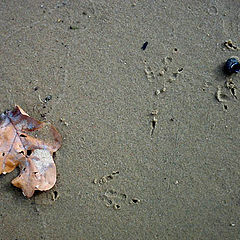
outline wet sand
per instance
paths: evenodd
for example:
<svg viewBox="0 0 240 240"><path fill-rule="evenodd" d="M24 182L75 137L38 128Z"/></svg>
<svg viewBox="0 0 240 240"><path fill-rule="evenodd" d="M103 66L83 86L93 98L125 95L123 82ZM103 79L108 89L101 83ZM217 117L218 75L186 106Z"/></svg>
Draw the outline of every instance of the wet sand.
<svg viewBox="0 0 240 240"><path fill-rule="evenodd" d="M239 1L143 1L139 0L115 1L96 0L80 1L0 1L1 46L0 63L1 72L0 91L0 108L2 112L18 104L32 117L54 123L64 139L62 148L57 152L55 160L58 174L57 183L52 190L36 194L28 201L20 191L9 183L18 174L18 170L0 177L0 239L79 239L83 240L138 239L238 239L240 235L240 197L239 193L240 171L239 125L240 121L239 96L239 75L226 76L221 69L224 63L230 56L239 56L239 49L225 47L224 42L230 40L240 48ZM234 91L229 86L229 82L234 82Z"/></svg>

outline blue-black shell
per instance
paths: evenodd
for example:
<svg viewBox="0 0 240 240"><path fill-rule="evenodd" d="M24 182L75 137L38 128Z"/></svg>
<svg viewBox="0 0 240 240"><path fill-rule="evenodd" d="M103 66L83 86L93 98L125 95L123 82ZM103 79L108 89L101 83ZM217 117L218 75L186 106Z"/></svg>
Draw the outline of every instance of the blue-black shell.
<svg viewBox="0 0 240 240"><path fill-rule="evenodd" d="M240 64L238 60L239 59L234 58L230 58L226 61L225 65L225 69L228 74L237 73L240 71Z"/></svg>

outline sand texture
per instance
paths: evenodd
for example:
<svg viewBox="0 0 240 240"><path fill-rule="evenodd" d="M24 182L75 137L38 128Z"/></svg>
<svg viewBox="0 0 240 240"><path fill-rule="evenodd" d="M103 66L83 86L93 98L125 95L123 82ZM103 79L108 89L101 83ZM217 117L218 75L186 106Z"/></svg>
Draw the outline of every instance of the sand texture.
<svg viewBox="0 0 240 240"><path fill-rule="evenodd" d="M21 191L10 184L11 180L19 174L17 170L9 174L0 176L0 240L56 239L103 240L155 240L195 239L200 240L240 239L240 127L239 74L228 76L222 71L224 62L231 56L239 57L240 37L240 0L192 0L157 0L82 0L40 1L0 0L0 97L0 112L13 108L15 104L21 106L30 116L42 121L50 121L63 136L63 144L55 158L57 169L57 182L54 188L46 192L38 192L29 200L23 196Z"/></svg>

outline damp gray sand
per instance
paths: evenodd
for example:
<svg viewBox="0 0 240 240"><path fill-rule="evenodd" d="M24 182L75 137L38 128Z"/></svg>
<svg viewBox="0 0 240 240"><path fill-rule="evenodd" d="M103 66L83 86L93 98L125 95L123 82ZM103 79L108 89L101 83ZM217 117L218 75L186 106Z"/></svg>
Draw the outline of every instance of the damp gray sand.
<svg viewBox="0 0 240 240"><path fill-rule="evenodd" d="M226 76L221 69L228 58L239 55L239 1L169 1L145 1L137 0L115 1L98 0L75 1L0 1L0 41L1 95L0 112L19 104L31 117L52 122L63 136L63 145L55 157L58 175L55 187L49 191L36 194L29 200L24 197L20 190L10 185L10 181L17 175L17 171L0 177L0 239L47 239L73 239L90 240L128 239L141 240L150 239L238 239L240 235L240 197L239 193L240 171L240 140L239 75Z"/></svg>

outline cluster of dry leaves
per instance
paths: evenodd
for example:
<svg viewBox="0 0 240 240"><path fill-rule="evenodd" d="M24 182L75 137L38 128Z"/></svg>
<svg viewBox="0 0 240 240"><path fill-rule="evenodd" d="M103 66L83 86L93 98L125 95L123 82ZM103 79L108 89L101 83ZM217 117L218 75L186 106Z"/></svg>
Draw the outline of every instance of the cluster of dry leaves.
<svg viewBox="0 0 240 240"><path fill-rule="evenodd" d="M20 169L20 173L16 178L12 180L12 184L17 187L22 189L24 195L29 198L33 196L35 190L45 191L53 187L56 181L56 167L53 158L53 154L60 148L62 141L61 135L57 131L53 125L36 120L27 114L17 105L13 110L0 114L0 174L5 174L13 171L18 166Z"/></svg>

